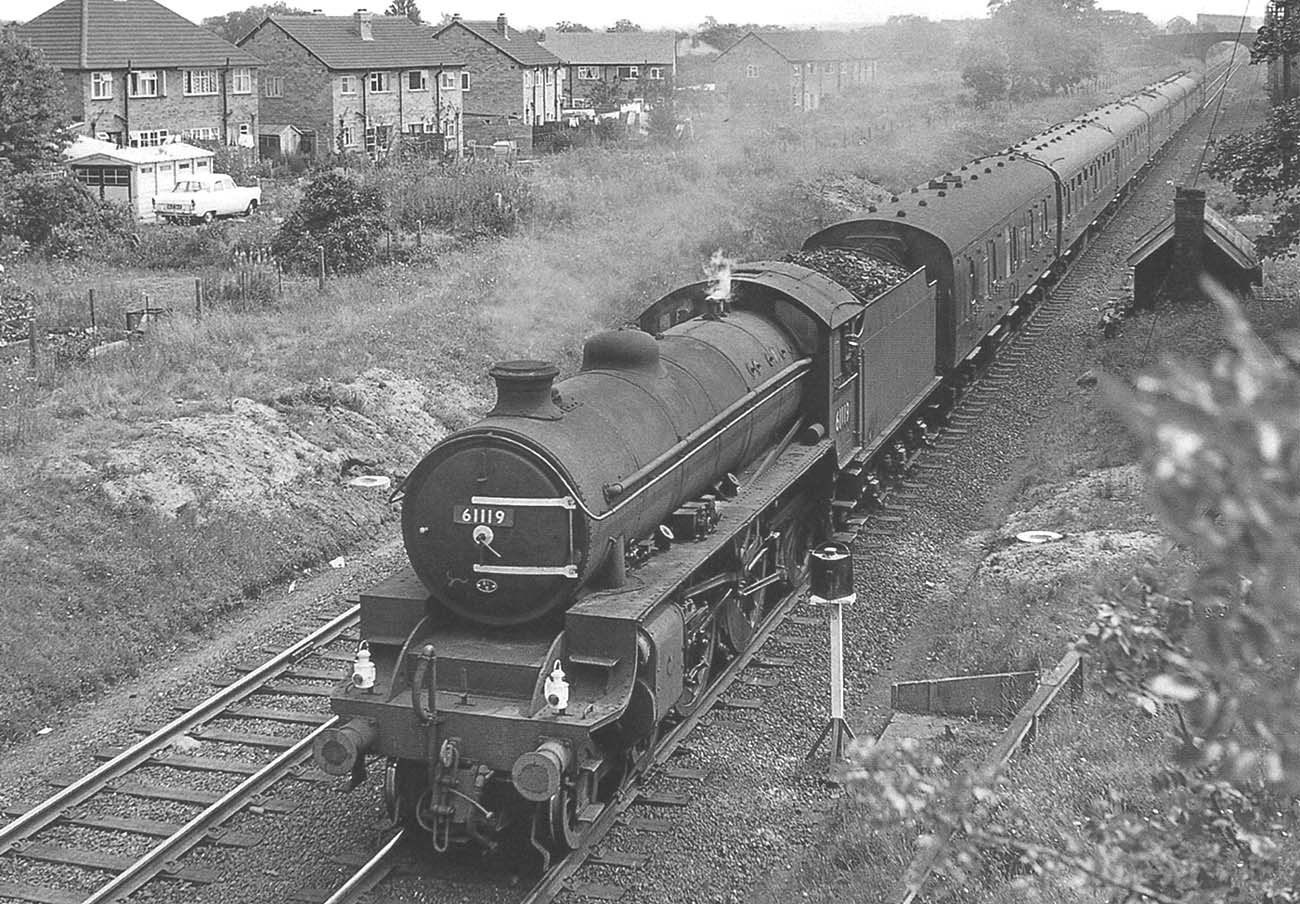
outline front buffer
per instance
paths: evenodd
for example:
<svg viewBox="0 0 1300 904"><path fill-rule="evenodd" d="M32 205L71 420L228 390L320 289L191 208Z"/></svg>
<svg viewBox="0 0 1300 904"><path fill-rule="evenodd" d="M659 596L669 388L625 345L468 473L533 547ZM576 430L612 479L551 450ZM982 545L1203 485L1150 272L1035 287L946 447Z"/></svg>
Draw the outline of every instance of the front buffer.
<svg viewBox="0 0 1300 904"><path fill-rule="evenodd" d="M665 604L648 611L579 603L566 613L564 629L500 632L451 621L432 605L422 584L409 569L388 579L361 597L361 632L375 679L370 687L367 667L335 688L330 705L345 723L319 737L314 750L315 764L328 773L363 779L368 757L386 759L385 794L394 818L430 833L435 851L466 843L495 848L504 832L519 831L547 855L572 849L602 803L609 800L654 737L655 727L682 693L681 661L684 627L679 609Z"/></svg>

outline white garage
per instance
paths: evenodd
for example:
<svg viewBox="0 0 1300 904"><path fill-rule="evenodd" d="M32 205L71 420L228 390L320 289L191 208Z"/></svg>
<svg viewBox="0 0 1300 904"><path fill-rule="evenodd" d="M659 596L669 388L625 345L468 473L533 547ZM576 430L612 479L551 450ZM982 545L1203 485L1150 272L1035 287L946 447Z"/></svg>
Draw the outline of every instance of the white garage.
<svg viewBox="0 0 1300 904"><path fill-rule="evenodd" d="M180 142L174 142L151 147L131 148L80 135L62 154L75 177L103 199L128 204L139 218L153 219L152 199L158 192L170 190L176 182L196 174L212 173L214 152Z"/></svg>

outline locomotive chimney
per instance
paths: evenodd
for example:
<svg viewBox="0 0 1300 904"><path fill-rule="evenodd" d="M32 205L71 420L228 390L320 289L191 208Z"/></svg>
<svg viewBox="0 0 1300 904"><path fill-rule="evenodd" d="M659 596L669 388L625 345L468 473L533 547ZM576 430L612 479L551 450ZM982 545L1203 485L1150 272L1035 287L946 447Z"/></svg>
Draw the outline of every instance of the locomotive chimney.
<svg viewBox="0 0 1300 904"><path fill-rule="evenodd" d="M497 389L497 403L488 416L512 416L546 420L558 420L563 416L552 397L553 382L560 370L552 363L533 360L515 360L498 363L490 369L489 374L495 380Z"/></svg>

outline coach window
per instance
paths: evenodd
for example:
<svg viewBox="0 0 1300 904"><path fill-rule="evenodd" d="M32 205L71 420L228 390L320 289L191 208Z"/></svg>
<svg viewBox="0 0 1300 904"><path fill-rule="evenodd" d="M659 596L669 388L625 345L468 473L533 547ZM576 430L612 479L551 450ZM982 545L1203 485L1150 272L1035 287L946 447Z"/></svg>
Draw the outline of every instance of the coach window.
<svg viewBox="0 0 1300 904"><path fill-rule="evenodd" d="M979 293L976 260L972 257L967 260L968 266L968 277L969 303L974 307L978 302Z"/></svg>
<svg viewBox="0 0 1300 904"><path fill-rule="evenodd" d="M986 243L985 272L985 277L984 286L986 294L992 295L997 278L997 255L996 242L989 239Z"/></svg>

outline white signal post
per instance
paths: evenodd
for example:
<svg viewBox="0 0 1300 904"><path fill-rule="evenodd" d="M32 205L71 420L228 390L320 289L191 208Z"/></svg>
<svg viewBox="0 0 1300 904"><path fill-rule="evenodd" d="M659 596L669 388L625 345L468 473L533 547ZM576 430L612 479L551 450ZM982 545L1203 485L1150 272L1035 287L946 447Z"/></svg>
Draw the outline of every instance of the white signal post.
<svg viewBox="0 0 1300 904"><path fill-rule="evenodd" d="M844 716L843 631L843 607L857 602L853 587L852 553L846 544L832 542L823 544L812 551L810 556L811 580L812 586L808 602L829 606L830 679L830 718L805 757L810 760L829 735L830 779L836 780L837 766L845 760L848 743L855 737Z"/></svg>

